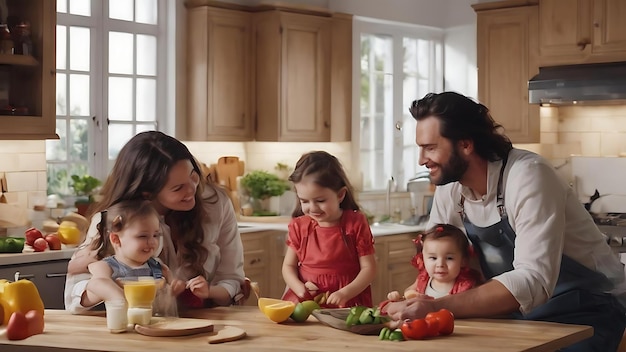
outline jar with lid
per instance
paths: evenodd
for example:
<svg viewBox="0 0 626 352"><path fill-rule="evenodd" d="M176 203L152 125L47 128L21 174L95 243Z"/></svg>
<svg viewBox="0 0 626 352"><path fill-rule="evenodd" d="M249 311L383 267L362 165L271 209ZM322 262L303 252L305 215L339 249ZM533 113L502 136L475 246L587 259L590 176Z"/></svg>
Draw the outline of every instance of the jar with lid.
<svg viewBox="0 0 626 352"><path fill-rule="evenodd" d="M14 52L14 43L11 34L7 25L5 24L0 24L0 54L13 54Z"/></svg>

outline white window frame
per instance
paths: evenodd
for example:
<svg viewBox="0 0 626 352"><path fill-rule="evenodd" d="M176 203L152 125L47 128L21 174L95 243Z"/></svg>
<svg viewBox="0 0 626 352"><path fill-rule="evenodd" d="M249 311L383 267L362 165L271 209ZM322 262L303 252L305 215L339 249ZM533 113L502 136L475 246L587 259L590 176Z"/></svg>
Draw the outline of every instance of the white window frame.
<svg viewBox="0 0 626 352"><path fill-rule="evenodd" d="M444 29L410 24L356 16L353 23L353 65L352 146L352 153L355 169L352 173L353 178L360 181L354 184L360 191L376 193L387 191L382 189L363 190L363 174L360 151L361 139L360 123L361 117L360 99L361 93L361 70L360 59L362 34L378 34L393 37L393 55L394 77L398 77L397 72L402 73L403 63L403 53L402 38L407 37L416 39L435 40L439 42L438 52L440 56L431 62L431 77L435 77L430 83L429 91L434 92L442 92L444 85L444 78L443 74L444 56L443 52L444 42ZM384 166L389 180L393 175L396 182L398 191L406 191L406 179L396 177L402 169L401 161L398 157L403 146L400 140L394 136L391 141L385 138L385 143L394 143L394 154ZM394 121L394 125L399 124L400 129L409 128L414 130L415 124L407 126L402 126L402 118L404 113L408 113L409 106L404 106L402 91L403 79L393 79L393 96L392 100ZM390 126L386 129L395 133L403 133L395 130L395 126ZM426 169L418 166L417 170ZM415 153L419 157L419 149ZM422 97L414 97L419 100ZM416 166L419 160L415 160Z"/></svg>

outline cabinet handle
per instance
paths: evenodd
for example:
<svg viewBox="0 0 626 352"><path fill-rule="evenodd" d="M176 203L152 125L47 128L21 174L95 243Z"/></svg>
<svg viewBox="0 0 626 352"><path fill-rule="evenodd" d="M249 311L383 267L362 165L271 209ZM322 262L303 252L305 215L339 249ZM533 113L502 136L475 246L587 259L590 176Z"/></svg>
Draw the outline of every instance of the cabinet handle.
<svg viewBox="0 0 626 352"><path fill-rule="evenodd" d="M65 273L47 273L46 276L46 278L51 278L62 277L66 277L67 274Z"/></svg>
<svg viewBox="0 0 626 352"><path fill-rule="evenodd" d="M35 277L34 274L19 274L19 279L27 279L29 280L34 278Z"/></svg>
<svg viewBox="0 0 626 352"><path fill-rule="evenodd" d="M328 121L324 121L324 124L323 124L325 128L329 128L330 127L330 123Z"/></svg>
<svg viewBox="0 0 626 352"><path fill-rule="evenodd" d="M250 261L250 265L254 265L254 264L262 262L261 261L261 259L259 258L254 258L256 259L253 259Z"/></svg>
<svg viewBox="0 0 626 352"><path fill-rule="evenodd" d="M600 26L599 22L598 21L594 21L593 25L595 28L599 28Z"/></svg>
<svg viewBox="0 0 626 352"><path fill-rule="evenodd" d="M586 46L591 43L590 39L586 38L583 39L577 43L577 45L580 49L581 51L585 50Z"/></svg>
<svg viewBox="0 0 626 352"><path fill-rule="evenodd" d="M401 122L396 122L395 125L396 130L401 131L402 131L402 126Z"/></svg>

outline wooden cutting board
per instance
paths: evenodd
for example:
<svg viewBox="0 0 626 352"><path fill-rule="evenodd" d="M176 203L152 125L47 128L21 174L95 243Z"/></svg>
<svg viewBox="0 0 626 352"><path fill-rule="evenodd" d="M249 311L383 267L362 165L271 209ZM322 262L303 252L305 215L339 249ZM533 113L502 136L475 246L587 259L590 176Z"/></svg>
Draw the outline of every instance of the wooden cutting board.
<svg viewBox="0 0 626 352"><path fill-rule="evenodd" d="M232 341L238 340L246 336L246 332L242 329L237 327L231 326L224 326L216 331L214 335L210 336L208 339L209 344L214 344Z"/></svg>
<svg viewBox="0 0 626 352"><path fill-rule="evenodd" d="M211 321L203 319L179 318L159 318L153 318L150 325L135 325L135 331L143 335L160 337L183 336L211 332L214 330L214 326Z"/></svg>
<svg viewBox="0 0 626 352"><path fill-rule="evenodd" d="M349 314L350 308L339 308L337 309L324 309L314 310L312 313L322 324L341 330L363 335L378 335L384 326L384 324L373 324L355 325L348 327L346 324L346 319Z"/></svg>

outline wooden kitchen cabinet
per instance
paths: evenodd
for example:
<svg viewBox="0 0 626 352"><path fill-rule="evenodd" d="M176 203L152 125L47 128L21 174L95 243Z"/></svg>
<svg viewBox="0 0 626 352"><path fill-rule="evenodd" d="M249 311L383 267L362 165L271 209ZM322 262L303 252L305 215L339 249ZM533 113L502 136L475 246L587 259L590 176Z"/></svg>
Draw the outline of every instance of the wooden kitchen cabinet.
<svg viewBox="0 0 626 352"><path fill-rule="evenodd" d="M626 17L626 6L623 0L541 0L539 4L539 57L541 66L621 61L626 60L626 22L622 20Z"/></svg>
<svg viewBox="0 0 626 352"><path fill-rule="evenodd" d="M0 279L5 279L11 281L15 281L15 273L19 271L19 279L27 279L32 281L37 288L42 299L46 309L64 309L64 292L67 269L69 259L46 261L28 264L20 264L0 266Z"/></svg>
<svg viewBox="0 0 626 352"><path fill-rule="evenodd" d="M285 283L282 277L281 270L285 252L285 247L286 231L260 231L258 232L245 233L241 235L244 251L244 273L252 282L258 282L262 297L281 298L285 288ZM253 293L246 302L246 305L257 306L257 300Z"/></svg>
<svg viewBox="0 0 626 352"><path fill-rule="evenodd" d="M19 21L29 21L31 33L29 37L32 42L32 55L21 55L4 53L0 54L0 139L16 139L20 140L59 138L55 133L56 120L55 111L55 44L56 22L56 1L42 0L7 0L8 16L15 18ZM11 109L7 104L16 109Z"/></svg>
<svg viewBox="0 0 626 352"><path fill-rule="evenodd" d="M187 139L195 141L247 141L253 139L253 101L254 97L253 70L252 14L248 12L205 6L197 6L187 8L187 65L188 98Z"/></svg>
<svg viewBox="0 0 626 352"><path fill-rule="evenodd" d="M330 141L330 108L331 18L276 10L255 13L256 67L256 110L257 116L256 139L260 141L319 142Z"/></svg>
<svg viewBox="0 0 626 352"><path fill-rule="evenodd" d="M478 70L478 97L481 103L488 107L494 120L503 126L505 134L515 143L538 143L540 135L539 114L539 106L528 104L528 80L538 72L536 47L538 38L537 27L538 8L535 1L514 0L496 3L481 3L472 5L477 13L477 48ZM497 8L504 5L515 7Z"/></svg>
<svg viewBox="0 0 626 352"><path fill-rule="evenodd" d="M376 278L372 284L372 289L373 303L377 304L387 298L387 294L392 291L396 291L403 293L405 289L415 282L418 273L416 268L411 265L411 261L417 252L412 240L416 237L417 233L405 233L395 235L377 236L375 239L375 245L377 265L377 273Z"/></svg>

